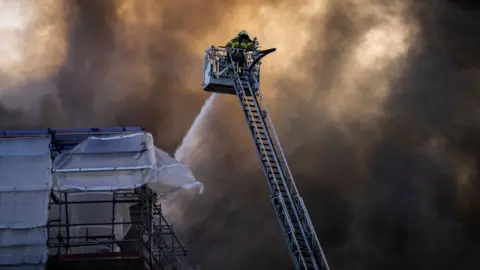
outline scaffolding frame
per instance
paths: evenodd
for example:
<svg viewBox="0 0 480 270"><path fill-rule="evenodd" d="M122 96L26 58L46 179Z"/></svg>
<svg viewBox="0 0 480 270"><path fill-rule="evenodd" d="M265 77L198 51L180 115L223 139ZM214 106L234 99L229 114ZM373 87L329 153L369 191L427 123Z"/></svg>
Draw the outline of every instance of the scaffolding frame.
<svg viewBox="0 0 480 270"><path fill-rule="evenodd" d="M139 188L108 191L101 191L101 193L112 193L112 200L83 200L69 201L69 196L76 193L83 193L88 192L95 193L100 191L65 191L51 194L51 205L58 205L61 212L60 219L50 220L47 225L49 235L47 244L51 251L56 250L56 254L49 254L54 261L65 258L98 258L98 253L74 254L70 249L74 247L101 246L106 248L105 255L118 258L135 256L145 262L145 269L181 269L177 256L187 256L187 248L183 246L177 237L172 225L168 223L162 213L161 204L157 204L157 195L149 187L143 186ZM68 208L76 204L101 204L104 203L111 204L112 218L111 223L101 223L97 222L81 223L70 222ZM111 226L109 234L88 234L88 227L86 236L70 236L70 229L80 226ZM127 222L115 220L116 207L120 204L134 204L130 208L131 221ZM114 227L121 225L131 225L131 229L137 230L136 236L120 239L116 239ZM121 251L116 251L116 247L120 247Z"/></svg>
<svg viewBox="0 0 480 270"><path fill-rule="evenodd" d="M49 206L49 211L54 205L59 208L59 219L49 219L47 225L47 245L50 251L47 269L62 269L59 263L73 261L86 263L83 267L90 268L88 261L103 259L114 260L120 265L129 259L142 260L142 269L181 269L181 265L176 256L186 256L188 249L182 245L176 235L172 225L167 222L162 212L162 207L157 199L158 195L146 185L140 187L125 189L89 191L72 190L60 191L51 191ZM51 140L50 151L52 160L61 153L67 153L80 143L91 136L122 135L144 132L143 127L112 127L108 128L56 129L22 130L0 130L0 138L11 138L26 137L49 136ZM110 223L97 223L93 222L81 224L70 222L68 211L74 204L98 204L101 203L111 203L112 219ZM99 235L89 235L78 237L70 235L70 229L79 226L111 226L111 234ZM112 200L102 200L92 201L80 200L72 201L68 198L77 193L110 193ZM128 222L116 220L116 208L123 204L130 204L130 218ZM84 246L102 246L106 248L105 252L97 253L75 253L70 249ZM115 239L115 226L129 225L129 229L122 239ZM131 230L135 233L127 237Z"/></svg>

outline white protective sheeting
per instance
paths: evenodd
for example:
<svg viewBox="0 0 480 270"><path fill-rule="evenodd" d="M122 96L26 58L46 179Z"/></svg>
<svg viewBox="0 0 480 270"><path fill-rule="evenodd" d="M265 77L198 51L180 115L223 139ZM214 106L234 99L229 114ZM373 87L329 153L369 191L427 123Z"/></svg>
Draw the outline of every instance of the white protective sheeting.
<svg viewBox="0 0 480 270"><path fill-rule="evenodd" d="M186 165L180 163L165 152L155 147L156 167L149 172L147 179L148 186L159 194L164 196L179 189L199 189L199 193L203 193L203 184L195 180L194 176Z"/></svg>
<svg viewBox="0 0 480 270"><path fill-rule="evenodd" d="M48 215L48 205L52 182L51 168L50 143L50 137L32 137L30 138L6 138L0 139L0 265L19 265L18 268L40 269L47 259L47 239L46 226Z"/></svg>
<svg viewBox="0 0 480 270"><path fill-rule="evenodd" d="M54 162L54 189L61 191L73 190L100 191L135 188L147 184L160 195L181 188L189 189L198 188L202 192L204 187L200 182L196 181L188 167L180 163L163 151L154 146L151 133L143 133L98 137L90 137L82 142L71 151L58 156Z"/></svg>

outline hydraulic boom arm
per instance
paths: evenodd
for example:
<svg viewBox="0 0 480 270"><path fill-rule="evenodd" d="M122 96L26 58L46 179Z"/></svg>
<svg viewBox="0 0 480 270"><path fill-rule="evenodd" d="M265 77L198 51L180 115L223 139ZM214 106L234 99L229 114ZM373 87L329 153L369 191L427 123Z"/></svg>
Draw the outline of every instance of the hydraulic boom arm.
<svg viewBox="0 0 480 270"><path fill-rule="evenodd" d="M205 59L205 78L204 91L217 92L237 95L241 105L258 154L270 189L270 197L293 259L296 269L311 269L330 270L305 205L298 191L272 122L263 103L259 88L260 59L276 49L252 52L236 51L243 54L246 60L241 67L231 57L232 52L228 53L225 48L211 48L207 51Z"/></svg>

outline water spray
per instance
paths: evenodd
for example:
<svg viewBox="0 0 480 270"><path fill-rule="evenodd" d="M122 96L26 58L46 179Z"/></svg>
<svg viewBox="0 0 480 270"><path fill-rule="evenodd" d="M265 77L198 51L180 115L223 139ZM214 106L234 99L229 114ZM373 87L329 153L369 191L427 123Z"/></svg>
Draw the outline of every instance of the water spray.
<svg viewBox="0 0 480 270"><path fill-rule="evenodd" d="M200 112L194 121L191 127L187 133L182 140L182 142L175 152L174 156L176 160L184 162L191 150L197 147L197 146L200 141L200 135L202 124L201 124L204 120L213 107L213 102L216 95L214 92L205 102L202 107Z"/></svg>

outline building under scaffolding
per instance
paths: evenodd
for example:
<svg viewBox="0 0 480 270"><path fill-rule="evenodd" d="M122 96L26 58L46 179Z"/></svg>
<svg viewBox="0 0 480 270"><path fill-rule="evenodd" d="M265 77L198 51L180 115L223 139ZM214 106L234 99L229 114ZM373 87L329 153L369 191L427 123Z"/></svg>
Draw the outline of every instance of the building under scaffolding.
<svg viewBox="0 0 480 270"><path fill-rule="evenodd" d="M157 199L179 189L202 189L202 184L196 181L188 168L154 146L152 135L139 128L126 128L14 131L0 131L0 268L7 266L17 269L181 269L183 262L179 257L187 255L187 250L176 237L172 226L167 223ZM192 269L187 266L182 269Z"/></svg>

